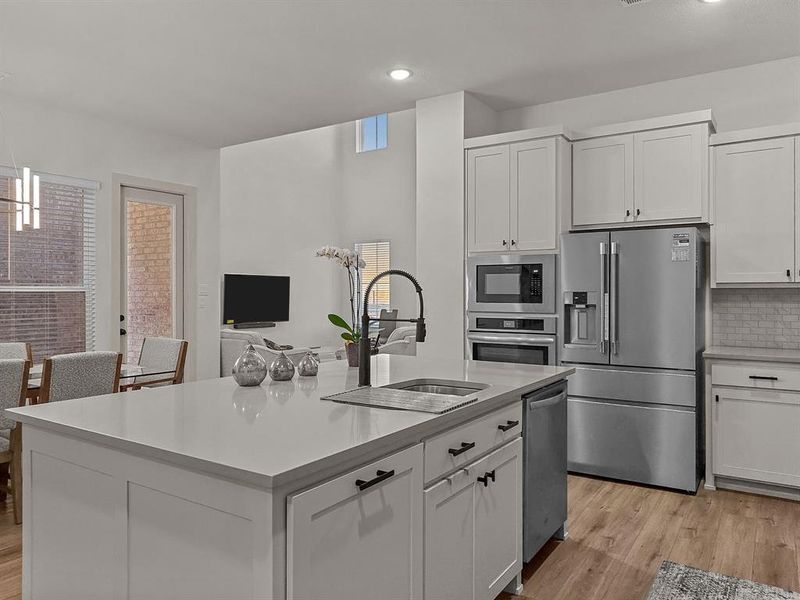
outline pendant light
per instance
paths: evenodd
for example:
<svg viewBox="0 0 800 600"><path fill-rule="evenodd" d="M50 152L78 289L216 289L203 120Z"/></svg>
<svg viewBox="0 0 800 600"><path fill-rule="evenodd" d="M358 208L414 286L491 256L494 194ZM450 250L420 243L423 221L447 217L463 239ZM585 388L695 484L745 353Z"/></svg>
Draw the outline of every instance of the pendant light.
<svg viewBox="0 0 800 600"><path fill-rule="evenodd" d="M40 229L40 175L31 175L31 169L28 167L23 167L23 178L15 178L16 224L16 231L22 231L24 226L28 225L32 225L33 229Z"/></svg>

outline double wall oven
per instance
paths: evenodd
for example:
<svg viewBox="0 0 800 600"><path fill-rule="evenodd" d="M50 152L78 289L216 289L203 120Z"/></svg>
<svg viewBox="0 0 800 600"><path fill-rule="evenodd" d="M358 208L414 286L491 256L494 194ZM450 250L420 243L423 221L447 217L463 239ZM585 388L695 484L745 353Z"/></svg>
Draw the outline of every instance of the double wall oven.
<svg viewBox="0 0 800 600"><path fill-rule="evenodd" d="M557 341L557 322L555 314L556 286L556 274L555 255L500 255L468 258L468 284L469 290L467 344L467 356L473 360L549 365L556 365Z"/></svg>

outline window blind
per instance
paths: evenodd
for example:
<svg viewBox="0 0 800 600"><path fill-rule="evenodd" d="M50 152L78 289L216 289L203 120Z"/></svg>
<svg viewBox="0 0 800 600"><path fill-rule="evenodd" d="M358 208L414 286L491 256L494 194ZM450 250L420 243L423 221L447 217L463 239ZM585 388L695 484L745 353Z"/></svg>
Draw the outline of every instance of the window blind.
<svg viewBox="0 0 800 600"><path fill-rule="evenodd" d="M370 281L378 274L391 268L390 253L390 241L376 241L374 242L361 242L355 244L355 250L367 265L362 269L361 286L361 294L362 298ZM368 313L373 317L378 317L381 309L387 309L391 308L390 299L390 278L386 277L379 281L373 288L369 298Z"/></svg>
<svg viewBox="0 0 800 600"><path fill-rule="evenodd" d="M0 166L0 198L7 200L0 203L0 341L21 341L31 343L35 363L50 355L94 349L95 342L95 278L96 274L95 199L98 183L40 173L40 227L35 229L31 222L18 231L16 214L18 206L15 190L15 170Z"/></svg>

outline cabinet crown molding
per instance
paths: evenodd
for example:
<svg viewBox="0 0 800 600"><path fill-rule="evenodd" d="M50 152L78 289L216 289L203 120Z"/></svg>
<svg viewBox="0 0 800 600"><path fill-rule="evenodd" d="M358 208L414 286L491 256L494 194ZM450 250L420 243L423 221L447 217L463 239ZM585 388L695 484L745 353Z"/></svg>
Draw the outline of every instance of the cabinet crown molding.
<svg viewBox="0 0 800 600"><path fill-rule="evenodd" d="M716 146L765 139L800 135L800 122L791 123L767 126L724 132L713 134L709 137L709 146Z"/></svg>
<svg viewBox="0 0 800 600"><path fill-rule="evenodd" d="M464 148L466 149L533 140L554 137L564 137L568 142L572 140L575 134L563 125L553 125L549 126L522 130L468 138L464 139Z"/></svg>
<svg viewBox="0 0 800 600"><path fill-rule="evenodd" d="M716 123L711 109L701 110L657 117L640 120L604 125L582 130L574 134L573 141L631 133L703 123L708 123L712 133L716 131Z"/></svg>

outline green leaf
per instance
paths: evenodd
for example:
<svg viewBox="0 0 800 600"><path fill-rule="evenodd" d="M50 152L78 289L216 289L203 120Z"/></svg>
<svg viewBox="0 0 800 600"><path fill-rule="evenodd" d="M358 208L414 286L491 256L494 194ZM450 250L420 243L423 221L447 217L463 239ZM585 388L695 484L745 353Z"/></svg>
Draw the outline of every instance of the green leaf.
<svg viewBox="0 0 800 600"><path fill-rule="evenodd" d="M343 339L350 342L355 342L356 340L354 339L352 334L346 332L342 332L341 335L342 339Z"/></svg>
<svg viewBox="0 0 800 600"><path fill-rule="evenodd" d="M330 322L334 325L342 328L351 333L354 333L353 329L343 318L338 315L334 314L328 314L328 318Z"/></svg>

